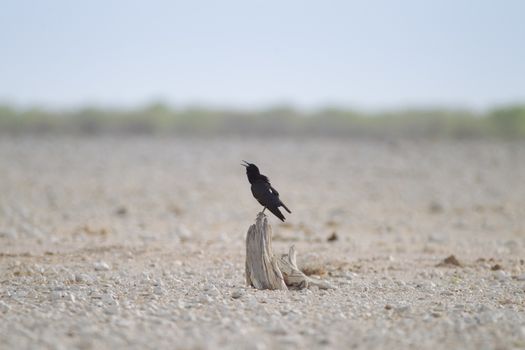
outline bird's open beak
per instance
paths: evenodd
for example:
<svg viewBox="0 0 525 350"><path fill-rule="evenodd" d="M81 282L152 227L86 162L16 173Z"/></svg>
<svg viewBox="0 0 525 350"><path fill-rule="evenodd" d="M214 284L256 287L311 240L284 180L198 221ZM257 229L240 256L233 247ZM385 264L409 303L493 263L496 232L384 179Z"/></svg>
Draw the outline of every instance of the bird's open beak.
<svg viewBox="0 0 525 350"><path fill-rule="evenodd" d="M242 161L247 164L241 164L242 166L247 167L251 164L250 163L244 160Z"/></svg>

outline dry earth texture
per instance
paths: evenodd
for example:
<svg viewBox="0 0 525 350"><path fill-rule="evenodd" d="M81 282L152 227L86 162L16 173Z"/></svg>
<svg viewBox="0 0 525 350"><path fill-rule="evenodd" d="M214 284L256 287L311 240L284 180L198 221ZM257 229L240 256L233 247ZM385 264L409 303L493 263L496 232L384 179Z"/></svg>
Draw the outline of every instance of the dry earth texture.
<svg viewBox="0 0 525 350"><path fill-rule="evenodd" d="M0 349L140 349L149 348L186 349L373 348L404 349L510 349L525 346L525 143L461 142L405 142L310 140L285 140L117 138L1 138L0 143ZM269 216L274 231L273 246L276 253L285 253L293 243L298 251L298 266L308 274L321 277L336 288L327 290L260 291L244 286L245 235L260 209L250 192L240 159L256 162L269 177L293 212L285 224Z"/></svg>

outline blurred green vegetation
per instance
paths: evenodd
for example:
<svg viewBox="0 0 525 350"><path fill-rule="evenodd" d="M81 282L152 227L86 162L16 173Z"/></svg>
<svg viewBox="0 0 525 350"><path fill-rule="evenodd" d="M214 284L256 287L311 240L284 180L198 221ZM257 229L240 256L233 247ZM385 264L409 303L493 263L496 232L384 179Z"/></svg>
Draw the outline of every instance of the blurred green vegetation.
<svg viewBox="0 0 525 350"><path fill-rule="evenodd" d="M380 137L445 138L480 138L525 139L525 105L514 105L497 108L481 113L464 110L440 109L411 109L382 112L368 112L339 108L326 108L313 111L304 111L283 105L261 110L215 109L201 107L175 108L159 102L135 109L120 109L88 107L70 110L54 110L39 108L16 108L5 104L0 106L0 133L15 134L31 133L70 134L145 134L205 136L244 135L278 136L282 135L350 137Z"/></svg>

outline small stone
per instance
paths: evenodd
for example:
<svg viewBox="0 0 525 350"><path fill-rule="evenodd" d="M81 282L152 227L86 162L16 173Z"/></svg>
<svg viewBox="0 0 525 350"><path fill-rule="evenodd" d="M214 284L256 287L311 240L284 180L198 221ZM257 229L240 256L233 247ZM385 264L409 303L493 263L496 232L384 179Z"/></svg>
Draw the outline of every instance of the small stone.
<svg viewBox="0 0 525 350"><path fill-rule="evenodd" d="M443 277L443 272L442 272L438 270L434 270L430 272L430 277L433 278L439 278Z"/></svg>
<svg viewBox="0 0 525 350"><path fill-rule="evenodd" d="M110 266L105 262L104 261L100 261L93 264L95 271L106 271L110 270Z"/></svg>
<svg viewBox="0 0 525 350"><path fill-rule="evenodd" d="M240 289L236 289L238 290L233 291L231 295L232 298L234 299L238 299L242 297L245 293L244 290Z"/></svg>
<svg viewBox="0 0 525 350"><path fill-rule="evenodd" d="M75 281L79 283L92 284L94 280L94 278L89 275L85 274L75 274Z"/></svg>
<svg viewBox="0 0 525 350"><path fill-rule="evenodd" d="M2 313L6 313L10 310L10 306L4 302L0 300L0 312Z"/></svg>
<svg viewBox="0 0 525 350"><path fill-rule="evenodd" d="M162 281L163 280L157 279L155 280L154 280L152 284L154 285L152 286L161 286L163 285Z"/></svg>
<svg viewBox="0 0 525 350"><path fill-rule="evenodd" d="M438 214L443 212L444 210L443 205L440 203L436 201L432 201L429 205L428 208L429 212L434 214Z"/></svg>
<svg viewBox="0 0 525 350"><path fill-rule="evenodd" d="M326 346L330 344L330 339L329 339L325 337L322 338L318 340L320 341L318 341L320 345Z"/></svg>
<svg viewBox="0 0 525 350"><path fill-rule="evenodd" d="M76 298L74 294L70 293L67 294L67 299L73 303L77 302L76 301Z"/></svg>
<svg viewBox="0 0 525 350"><path fill-rule="evenodd" d="M495 275L495 277L498 281L502 282L509 279L509 277L507 273L505 271L501 270L497 270L494 275Z"/></svg>
<svg viewBox="0 0 525 350"><path fill-rule="evenodd" d="M117 304L113 305L111 305L106 308L105 308L104 312L109 315L114 315L118 313L119 309Z"/></svg>
<svg viewBox="0 0 525 350"><path fill-rule="evenodd" d="M501 265L500 264L496 264L492 266L491 269L493 271L501 270L503 269Z"/></svg>
<svg viewBox="0 0 525 350"><path fill-rule="evenodd" d="M355 273L350 271L346 271L343 275L346 279L351 280L355 279L355 278L359 276Z"/></svg>
<svg viewBox="0 0 525 350"><path fill-rule="evenodd" d="M212 286L212 287L206 290L206 294L210 296L215 297L220 296L221 293L220 292L215 286Z"/></svg>
<svg viewBox="0 0 525 350"><path fill-rule="evenodd" d="M404 313L410 311L410 308L412 308L408 305L403 305L401 306L397 307L396 306L395 311L399 313Z"/></svg>
<svg viewBox="0 0 525 350"><path fill-rule="evenodd" d="M445 242L445 238L441 235L437 234L430 234L428 237L428 242L432 243L436 243L441 244Z"/></svg>
<svg viewBox="0 0 525 350"><path fill-rule="evenodd" d="M198 302L202 304L206 304L212 302L213 300L210 296L206 295L202 295L198 298Z"/></svg>
<svg viewBox="0 0 525 350"><path fill-rule="evenodd" d="M181 241L186 241L190 239L192 235L192 232L186 227L182 225L181 224L178 228L177 226L176 233L175 231L177 237L179 237Z"/></svg>
<svg viewBox="0 0 525 350"><path fill-rule="evenodd" d="M334 231L327 239L328 242L332 242L337 241L339 237L338 236L336 232Z"/></svg>
<svg viewBox="0 0 525 350"><path fill-rule="evenodd" d="M483 304L478 304L476 308L477 308L477 312L489 312L493 311L491 307L487 305Z"/></svg>
<svg viewBox="0 0 525 350"><path fill-rule="evenodd" d="M66 280L71 283L76 282L76 278L75 274L71 273L70 272L67 276Z"/></svg>
<svg viewBox="0 0 525 350"><path fill-rule="evenodd" d="M53 287L54 292L55 291L63 291L65 290L65 286L62 284L60 284Z"/></svg>
<svg viewBox="0 0 525 350"><path fill-rule="evenodd" d="M62 299L63 295L63 292L61 291L52 291L50 297L51 295L51 300L55 301L58 300Z"/></svg>
<svg viewBox="0 0 525 350"><path fill-rule="evenodd" d="M151 279L148 274L144 273L142 275L141 284L150 284L151 280Z"/></svg>
<svg viewBox="0 0 525 350"><path fill-rule="evenodd" d="M465 305L461 304L455 304L454 307L455 310L463 310L465 309Z"/></svg>
<svg viewBox="0 0 525 350"><path fill-rule="evenodd" d="M454 266L461 267L463 266L459 261L454 255L450 255L442 261L435 266L439 267Z"/></svg>
<svg viewBox="0 0 525 350"><path fill-rule="evenodd" d="M92 299L101 299L102 297L103 296L99 293L95 291L93 291L90 296L91 296Z"/></svg>
<svg viewBox="0 0 525 350"><path fill-rule="evenodd" d="M521 274L521 275L516 276L516 280L521 281L525 281L525 274Z"/></svg>
<svg viewBox="0 0 525 350"><path fill-rule="evenodd" d="M124 216L126 215L128 211L126 207L125 206L121 206L119 207L115 210L115 214L119 216Z"/></svg>
<svg viewBox="0 0 525 350"><path fill-rule="evenodd" d="M105 295L104 293L101 297L102 302L109 305L118 305L118 301L116 300L115 299L111 294L107 293Z"/></svg>

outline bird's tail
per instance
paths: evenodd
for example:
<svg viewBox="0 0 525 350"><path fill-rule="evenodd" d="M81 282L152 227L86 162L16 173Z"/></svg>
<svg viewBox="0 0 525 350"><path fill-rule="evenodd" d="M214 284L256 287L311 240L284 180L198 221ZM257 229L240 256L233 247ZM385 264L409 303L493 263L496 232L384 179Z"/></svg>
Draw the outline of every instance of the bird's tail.
<svg viewBox="0 0 525 350"><path fill-rule="evenodd" d="M281 202L281 206L289 213L291 214L291 212L285 204Z"/></svg>
<svg viewBox="0 0 525 350"><path fill-rule="evenodd" d="M266 208L282 221L284 222L285 221L285 217L284 216L277 207L268 207Z"/></svg>

